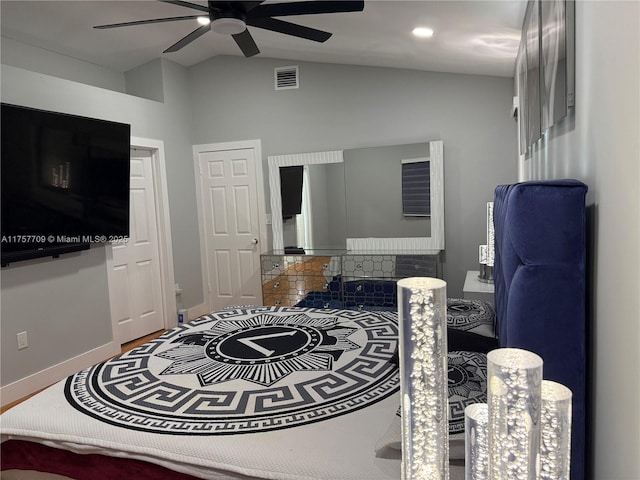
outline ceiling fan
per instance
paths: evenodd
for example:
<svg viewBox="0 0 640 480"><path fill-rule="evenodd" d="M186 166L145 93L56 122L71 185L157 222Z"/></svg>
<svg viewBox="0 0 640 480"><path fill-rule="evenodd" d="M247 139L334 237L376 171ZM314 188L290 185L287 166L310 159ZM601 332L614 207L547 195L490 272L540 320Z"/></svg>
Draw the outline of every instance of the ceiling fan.
<svg viewBox="0 0 640 480"><path fill-rule="evenodd" d="M208 1L206 6L184 1L158 0L164 2L189 8L203 12L198 15L193 15L143 20L95 26L96 29L105 29L129 26L197 19L202 25L165 50L163 53L176 52L195 40L208 31L231 35L246 58L261 53L247 27L247 25L322 43L331 37L331 33L277 19L272 17L363 11L365 1L299 1L261 5L264 1Z"/></svg>

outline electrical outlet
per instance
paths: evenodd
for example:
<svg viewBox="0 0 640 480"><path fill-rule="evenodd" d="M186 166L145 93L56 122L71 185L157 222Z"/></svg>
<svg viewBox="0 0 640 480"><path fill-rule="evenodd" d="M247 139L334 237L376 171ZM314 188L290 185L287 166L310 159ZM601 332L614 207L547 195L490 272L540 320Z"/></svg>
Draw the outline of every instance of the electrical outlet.
<svg viewBox="0 0 640 480"><path fill-rule="evenodd" d="M18 333L17 336L18 350L23 349L28 347L28 342L27 333L28 332L25 331Z"/></svg>

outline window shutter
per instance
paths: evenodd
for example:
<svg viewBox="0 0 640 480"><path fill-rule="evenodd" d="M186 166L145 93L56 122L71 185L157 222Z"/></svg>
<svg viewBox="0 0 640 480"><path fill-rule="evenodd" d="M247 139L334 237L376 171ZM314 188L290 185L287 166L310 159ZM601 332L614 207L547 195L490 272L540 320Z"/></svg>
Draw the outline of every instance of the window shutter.
<svg viewBox="0 0 640 480"><path fill-rule="evenodd" d="M422 160L402 160L402 207L404 216L430 216L431 212L430 191L430 162Z"/></svg>

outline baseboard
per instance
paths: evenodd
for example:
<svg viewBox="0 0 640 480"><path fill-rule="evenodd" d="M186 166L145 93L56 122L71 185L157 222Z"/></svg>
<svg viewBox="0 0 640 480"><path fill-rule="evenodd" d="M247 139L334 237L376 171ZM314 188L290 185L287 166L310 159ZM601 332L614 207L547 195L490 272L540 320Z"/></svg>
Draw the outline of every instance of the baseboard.
<svg viewBox="0 0 640 480"><path fill-rule="evenodd" d="M6 405L36 392L74 373L106 359L116 354L120 353L120 346L111 342L33 374L0 388L0 401L2 406Z"/></svg>
<svg viewBox="0 0 640 480"><path fill-rule="evenodd" d="M197 305L188 309L188 319L189 321L197 318L201 316L209 313L209 309L207 305L203 303L204 304Z"/></svg>

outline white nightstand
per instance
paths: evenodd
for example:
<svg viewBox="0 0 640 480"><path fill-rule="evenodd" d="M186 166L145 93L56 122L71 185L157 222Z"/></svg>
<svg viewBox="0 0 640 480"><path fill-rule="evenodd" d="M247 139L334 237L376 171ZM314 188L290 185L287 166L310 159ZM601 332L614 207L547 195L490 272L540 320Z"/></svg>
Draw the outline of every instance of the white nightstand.
<svg viewBox="0 0 640 480"><path fill-rule="evenodd" d="M483 300L494 304L494 287L493 283L489 283L481 282L478 277L479 275L479 271L467 271L467 272L463 289L463 299L470 299Z"/></svg>

